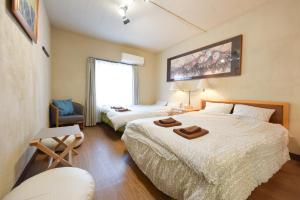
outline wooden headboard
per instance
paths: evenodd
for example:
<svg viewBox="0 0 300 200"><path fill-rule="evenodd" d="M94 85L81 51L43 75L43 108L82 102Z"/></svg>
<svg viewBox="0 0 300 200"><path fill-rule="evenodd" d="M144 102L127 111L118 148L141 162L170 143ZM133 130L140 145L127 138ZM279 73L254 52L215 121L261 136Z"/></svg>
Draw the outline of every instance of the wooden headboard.
<svg viewBox="0 0 300 200"><path fill-rule="evenodd" d="M205 108L206 102L222 103L235 104L240 104L247 105L264 108L275 109L275 111L270 120L271 123L275 123L280 124L287 128L289 128L289 103L285 102L274 102L266 101L246 100L209 100L205 99L207 100L201 100L201 108Z"/></svg>

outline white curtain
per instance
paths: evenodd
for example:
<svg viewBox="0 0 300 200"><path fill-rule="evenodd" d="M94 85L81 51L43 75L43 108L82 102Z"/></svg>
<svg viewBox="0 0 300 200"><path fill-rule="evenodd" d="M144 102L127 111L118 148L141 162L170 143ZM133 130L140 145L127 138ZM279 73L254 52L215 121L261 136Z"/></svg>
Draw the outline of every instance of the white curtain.
<svg viewBox="0 0 300 200"><path fill-rule="evenodd" d="M139 103L139 67L137 66L133 66L133 88L134 86L133 91L134 89L133 96L133 101L134 105L138 105Z"/></svg>
<svg viewBox="0 0 300 200"><path fill-rule="evenodd" d="M97 121L97 112L96 99L95 72L95 61L97 61L93 58L88 58L87 61L87 74L86 81L87 79L86 86L86 114L85 112L86 120L86 126L92 126L96 125Z"/></svg>

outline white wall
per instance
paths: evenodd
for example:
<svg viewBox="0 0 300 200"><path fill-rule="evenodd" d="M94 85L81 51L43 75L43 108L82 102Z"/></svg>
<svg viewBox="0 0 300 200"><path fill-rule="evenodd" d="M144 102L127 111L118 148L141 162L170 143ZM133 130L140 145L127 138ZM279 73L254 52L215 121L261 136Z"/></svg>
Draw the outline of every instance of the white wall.
<svg viewBox="0 0 300 200"><path fill-rule="evenodd" d="M41 47L44 46L50 51L50 27L47 15L44 6L43 1L40 1L39 29L38 44L33 44L10 12L10 1L6 0L1 0L0 9L0 81L1 92L0 95L0 125L1 129L0 134L1 141L0 150L0 199L2 199L3 195L9 191L22 171L32 154L32 149L28 149L29 143L33 136L41 129L48 126L48 110L50 95L50 61L44 54Z"/></svg>
<svg viewBox="0 0 300 200"><path fill-rule="evenodd" d="M83 104L85 103L86 77L86 61L88 57L95 57L101 59L116 61L121 61L121 53L125 52L143 57L145 58L145 64L143 67L139 67L139 82L140 86L139 91L140 103L149 104L154 103L156 99L156 81L155 77L156 73L157 59L156 55L150 52L132 47L100 40L74 33L54 28L52 28L52 53L53 51L52 60L52 96L54 99L65 98L72 98L73 100Z"/></svg>
<svg viewBox="0 0 300 200"><path fill-rule="evenodd" d="M169 91L170 83L166 83L167 58L199 48L240 34L244 35L243 48L242 76L223 78L212 78L208 80L212 87L202 95L207 98L230 99L238 100L243 99L265 100L276 101L285 101L291 103L290 122L290 132L292 137L290 144L290 151L300 154L300 66L299 62L300 56L300 0L273 0L263 6L244 15L230 21L225 24L170 48L162 52L159 56L159 70L156 72L159 77L159 84L157 90L157 95L159 99L172 99L186 102L187 98L186 94L175 94ZM195 93L192 100L194 104L198 104L200 97L200 93Z"/></svg>

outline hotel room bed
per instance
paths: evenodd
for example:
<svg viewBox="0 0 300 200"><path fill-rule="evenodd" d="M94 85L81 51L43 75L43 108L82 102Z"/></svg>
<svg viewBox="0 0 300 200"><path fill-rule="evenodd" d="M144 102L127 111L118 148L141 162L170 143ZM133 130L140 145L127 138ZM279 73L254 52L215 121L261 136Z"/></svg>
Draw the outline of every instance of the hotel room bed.
<svg viewBox="0 0 300 200"><path fill-rule="evenodd" d="M101 113L101 121L107 124L112 127L115 131L122 132L125 130L125 127L128 122L138 119L153 117L166 116L168 116L170 111L173 107L173 106L158 105L154 104L156 105L139 105L127 106L130 111L124 112L118 112L113 109L109 106L103 106L100 111Z"/></svg>
<svg viewBox="0 0 300 200"><path fill-rule="evenodd" d="M182 123L182 127L197 125L202 127L210 131L210 133L202 137L192 140L188 140L177 135L173 131L174 127L168 128L161 127L153 125L153 121L160 118L141 119L128 123L122 139L125 143L130 154L138 166L161 191L176 199L226 199L235 200L246 199L257 186L271 178L289 158L289 154L287 146L288 140L288 130L281 125L229 114L218 114L195 112L174 116L174 118Z"/></svg>

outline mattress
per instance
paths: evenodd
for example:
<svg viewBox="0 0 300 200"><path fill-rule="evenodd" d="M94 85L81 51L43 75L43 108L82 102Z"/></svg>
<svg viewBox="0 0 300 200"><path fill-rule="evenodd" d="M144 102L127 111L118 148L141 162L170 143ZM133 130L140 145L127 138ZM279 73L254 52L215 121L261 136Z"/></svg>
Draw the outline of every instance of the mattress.
<svg viewBox="0 0 300 200"><path fill-rule="evenodd" d="M152 117L165 116L169 115L169 110L170 112L171 108L167 106L155 105L136 105L132 106L129 106L130 111L124 112L118 112L113 109L109 108L111 107L105 106L101 107L100 112L105 114L106 116L109 120L111 125L116 131L121 128L126 126L127 123L134 120Z"/></svg>
<svg viewBox="0 0 300 200"><path fill-rule="evenodd" d="M182 122L183 126L198 125L211 131L208 135L194 140L187 140L173 133L171 128L166 128L158 127L153 125L153 120L157 120L158 118L136 120L128 124L122 138L126 145L131 156L142 171L146 174L156 187L170 196L177 199L226 199L235 200L246 199L257 186L271 178L289 158L287 146L288 139L288 132L282 126L254 120L241 118L230 115L219 115L195 113L189 113L173 117Z"/></svg>

